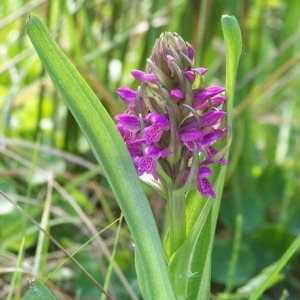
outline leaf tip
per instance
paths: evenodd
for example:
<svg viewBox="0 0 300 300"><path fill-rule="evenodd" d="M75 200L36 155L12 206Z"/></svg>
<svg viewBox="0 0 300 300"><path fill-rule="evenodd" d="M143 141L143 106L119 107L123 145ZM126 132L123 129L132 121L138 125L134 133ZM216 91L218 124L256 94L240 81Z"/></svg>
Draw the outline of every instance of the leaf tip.
<svg viewBox="0 0 300 300"><path fill-rule="evenodd" d="M31 19L31 12L28 16L28 19L25 26L27 27Z"/></svg>

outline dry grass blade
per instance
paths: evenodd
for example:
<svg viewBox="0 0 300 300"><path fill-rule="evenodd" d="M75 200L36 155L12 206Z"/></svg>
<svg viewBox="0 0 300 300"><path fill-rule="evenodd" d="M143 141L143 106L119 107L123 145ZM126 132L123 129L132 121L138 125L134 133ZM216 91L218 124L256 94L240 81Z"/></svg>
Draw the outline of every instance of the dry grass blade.
<svg viewBox="0 0 300 300"><path fill-rule="evenodd" d="M11 199L5 193L0 190L0 195L4 198L9 202L14 205L14 207L18 209L26 218L28 220L33 224L42 232L43 232L46 237L58 248L79 268L95 286L104 293L106 294L107 298L107 299L112 300L112 298L104 291L102 287L86 269L71 255L68 252L61 244L46 231L42 228L38 222L37 222L25 211L16 203Z"/></svg>

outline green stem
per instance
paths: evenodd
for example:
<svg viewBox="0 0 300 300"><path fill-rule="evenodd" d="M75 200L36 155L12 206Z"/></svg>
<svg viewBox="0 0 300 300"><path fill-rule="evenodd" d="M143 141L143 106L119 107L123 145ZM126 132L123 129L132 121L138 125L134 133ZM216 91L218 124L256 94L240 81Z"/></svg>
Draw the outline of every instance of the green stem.
<svg viewBox="0 0 300 300"><path fill-rule="evenodd" d="M186 200L183 194L178 192L174 192L173 186L168 187L168 206L169 220L170 228L169 226L170 248L170 256L174 254L184 242L186 238Z"/></svg>
<svg viewBox="0 0 300 300"><path fill-rule="evenodd" d="M234 238L233 249L231 257L229 264L229 268L226 283L225 293L231 293L233 289L234 285L234 277L236 273L237 270L236 270L239 257L239 251L240 251L242 235L243 219L241 214L236 215L235 229L236 227Z"/></svg>

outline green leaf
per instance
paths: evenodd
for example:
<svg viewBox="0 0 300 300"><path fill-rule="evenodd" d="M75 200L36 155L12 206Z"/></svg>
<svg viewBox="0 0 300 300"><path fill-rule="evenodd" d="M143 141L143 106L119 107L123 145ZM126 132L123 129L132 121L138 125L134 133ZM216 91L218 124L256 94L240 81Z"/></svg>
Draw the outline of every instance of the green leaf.
<svg viewBox="0 0 300 300"><path fill-rule="evenodd" d="M39 281L35 280L36 281L32 282L22 298L22 300L56 300L56 298L53 294L44 284Z"/></svg>
<svg viewBox="0 0 300 300"><path fill-rule="evenodd" d="M103 169L129 227L136 250L141 258L137 260L141 266L148 278L139 284L143 287L142 293L145 299L175 299L165 260L157 228L148 202L144 193L127 149L110 116L82 77L66 57L50 35L47 29L38 17L32 14L27 24L27 32L41 60L57 89L78 123L90 144L99 163Z"/></svg>
<svg viewBox="0 0 300 300"><path fill-rule="evenodd" d="M234 95L235 91L236 77L240 56L242 52L242 41L241 32L237 21L234 16L223 15L221 20L226 50L226 87L227 109L227 115L228 125L231 126L232 122L232 118Z"/></svg>
<svg viewBox="0 0 300 300"><path fill-rule="evenodd" d="M255 300L260 299L265 291L279 282L284 279L284 274L279 272L284 268L295 253L299 250L300 246L300 235L298 235L293 242L279 260L265 268L257 275L249 280L246 284L236 290L234 294L223 293L218 295L218 299L223 300L237 300L246 299ZM273 236L269 234L268 237Z"/></svg>
<svg viewBox="0 0 300 300"><path fill-rule="evenodd" d="M229 270L231 261L227 258L231 257L233 250L233 238L224 238L215 242L212 254L212 278L214 282L221 284L225 284L228 280ZM237 254L238 256L238 260L234 271L233 286L239 286L243 284L250 279L255 272L255 257L252 252L249 246L246 244L240 247Z"/></svg>
<svg viewBox="0 0 300 300"><path fill-rule="evenodd" d="M259 285L257 285L257 288L253 291L251 295L250 300L254 300L259 299L259 298L263 293L266 290L271 286L277 283L278 279L279 276L280 278L280 272L287 264L287 263L291 258L300 248L300 235L297 236L297 237L290 246L287 250L277 262L265 270L268 270L264 272L264 276L265 275L262 279Z"/></svg>
<svg viewBox="0 0 300 300"><path fill-rule="evenodd" d="M206 284L207 280L207 276L210 282L210 269L206 269L206 259L211 259L205 254L209 252L210 238L211 211L212 201L208 198L193 228L184 243L170 259L169 264L169 270L176 294L178 299L209 299L210 289ZM189 197L191 202L199 201L199 196L195 193L191 193ZM199 298L200 292L201 290L201 298Z"/></svg>

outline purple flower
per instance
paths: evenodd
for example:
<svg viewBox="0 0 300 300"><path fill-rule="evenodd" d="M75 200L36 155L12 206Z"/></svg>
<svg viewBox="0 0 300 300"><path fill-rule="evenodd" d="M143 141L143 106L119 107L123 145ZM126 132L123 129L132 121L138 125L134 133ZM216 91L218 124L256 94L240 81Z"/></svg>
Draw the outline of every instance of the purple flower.
<svg viewBox="0 0 300 300"><path fill-rule="evenodd" d="M170 128L170 124L168 118L164 115L162 115L156 112L152 112L147 115L146 119L149 123L149 120L152 124L162 128L164 130L168 130Z"/></svg>
<svg viewBox="0 0 300 300"><path fill-rule="evenodd" d="M207 196L211 196L213 199L216 196L212 185L207 178L209 176L212 174L212 170L207 167L200 166L199 169L197 179L198 189L201 195L205 197Z"/></svg>
<svg viewBox="0 0 300 300"><path fill-rule="evenodd" d="M200 90L195 92L194 97L193 109L199 109L203 103L214 96L215 96L226 90L222 87L216 86L212 86L206 89L200 89Z"/></svg>
<svg viewBox="0 0 300 300"><path fill-rule="evenodd" d="M222 119L226 114L226 112L224 111L213 110L206 113L200 118L202 127L209 127L218 128L222 120Z"/></svg>
<svg viewBox="0 0 300 300"><path fill-rule="evenodd" d="M224 134L228 131L224 129L222 130L214 130L204 135L202 142L203 146L209 146L216 142L216 141L224 135Z"/></svg>
<svg viewBox="0 0 300 300"><path fill-rule="evenodd" d="M203 197L210 196L213 198L217 197L216 196L212 185L206 177L201 177L203 178L198 178L198 189L200 193Z"/></svg>
<svg viewBox="0 0 300 300"><path fill-rule="evenodd" d="M193 70L201 75L203 75L209 70L206 68L202 68L201 67L197 68L193 69Z"/></svg>
<svg viewBox="0 0 300 300"><path fill-rule="evenodd" d="M119 124L121 123L117 124L117 128L126 144L135 140L137 135L134 131L131 131L127 129L121 124Z"/></svg>
<svg viewBox="0 0 300 300"><path fill-rule="evenodd" d="M218 107L226 102L226 100L225 96L220 95L216 95L209 99L209 101L206 101L201 104L197 105L197 110L207 111L206 110L210 107L214 108L218 108Z"/></svg>
<svg viewBox="0 0 300 300"><path fill-rule="evenodd" d="M206 158L205 163L214 163L219 162L223 165L227 165L228 164L228 160L222 157L220 158L218 158L219 151L210 146L211 147L206 148L205 150L206 154Z"/></svg>
<svg viewBox="0 0 300 300"><path fill-rule="evenodd" d="M132 70L131 73L135 79L142 83L155 83L157 82L157 78L156 75L150 73L146 73L140 70Z"/></svg>
<svg viewBox="0 0 300 300"><path fill-rule="evenodd" d="M177 101L181 100L185 97L184 96L181 90L179 89L181 88L175 88L171 90L170 93L171 98Z"/></svg>
<svg viewBox="0 0 300 300"><path fill-rule="evenodd" d="M219 163L224 165L228 162L222 155L225 150L217 150L212 146L227 133L226 120L226 112L222 107L226 100L224 93L225 89L220 86L205 86L204 74L208 71L205 67L194 67L194 60L195 52L191 45L183 41L178 35L165 32L156 42L151 55L147 61L146 71L138 70L132 70L131 74L140 84L136 91L126 87L121 87L116 91L127 107L125 113L116 115L117 127L127 147L135 165L138 175L149 174L162 185L172 181L175 189L180 189L186 192L192 188L197 188L203 197L216 197L212 183L207 179L212 173L210 165ZM167 185L162 188L167 191Z"/></svg>
<svg viewBox="0 0 300 300"><path fill-rule="evenodd" d="M184 74L189 81L190 83L194 83L193 82L196 76L194 71L188 70L189 71L185 71Z"/></svg>
<svg viewBox="0 0 300 300"><path fill-rule="evenodd" d="M192 46L188 46L187 49L188 56L192 62L194 59L194 48L193 50Z"/></svg>
<svg viewBox="0 0 300 300"><path fill-rule="evenodd" d="M140 140L141 142L142 143L132 142L126 144L129 152L134 162L134 159L143 155L142 142L142 140Z"/></svg>
<svg viewBox="0 0 300 300"><path fill-rule="evenodd" d="M139 130L140 126L139 118L137 116L126 114L120 114L115 116L115 119L127 129L131 131L136 132Z"/></svg>
<svg viewBox="0 0 300 300"><path fill-rule="evenodd" d="M175 71L174 64L174 57L171 55L166 55L167 62L169 69L171 71L171 75L172 77Z"/></svg>
<svg viewBox="0 0 300 300"><path fill-rule="evenodd" d="M171 152L167 150L161 150L157 148L149 146L145 150L145 155L141 157L137 157L133 159L136 165L138 175L140 176L144 174L144 173L149 174L151 174L155 180L158 180L158 175L156 171L156 167L157 161L160 157L164 158L171 154Z"/></svg>
<svg viewBox="0 0 300 300"><path fill-rule="evenodd" d="M118 88L117 92L120 97L123 101L127 107L134 107L135 105L137 92L130 89L130 88L125 87L122 87Z"/></svg>
<svg viewBox="0 0 300 300"><path fill-rule="evenodd" d="M185 132L180 133L180 139L187 148L192 152L194 151L194 144L196 144L198 151L201 151L202 145L203 136L205 136L201 132L195 129L190 129L192 130L183 131Z"/></svg>
<svg viewBox="0 0 300 300"><path fill-rule="evenodd" d="M154 112L149 114L146 118L146 120L151 122L152 124L144 129L144 133L146 141L146 144L150 145L150 144L154 143L159 142L162 137L163 133L163 131L169 130L170 126L169 121L166 116Z"/></svg>

